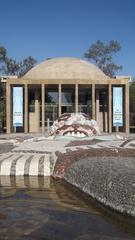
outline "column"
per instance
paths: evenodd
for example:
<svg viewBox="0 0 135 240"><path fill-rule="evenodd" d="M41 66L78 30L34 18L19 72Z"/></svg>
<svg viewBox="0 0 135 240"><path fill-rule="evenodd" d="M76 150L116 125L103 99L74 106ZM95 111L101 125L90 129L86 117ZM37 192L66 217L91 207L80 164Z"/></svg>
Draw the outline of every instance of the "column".
<svg viewBox="0 0 135 240"><path fill-rule="evenodd" d="M45 129L45 84L42 84L41 97L42 95L42 133L44 133Z"/></svg>
<svg viewBox="0 0 135 240"><path fill-rule="evenodd" d="M75 84L75 112L78 113L78 84Z"/></svg>
<svg viewBox="0 0 135 240"><path fill-rule="evenodd" d="M61 84L59 84L59 105L58 109L59 113L58 111L59 115L58 113L59 117L61 114Z"/></svg>
<svg viewBox="0 0 135 240"><path fill-rule="evenodd" d="M95 84L92 84L92 119L95 119Z"/></svg>
<svg viewBox="0 0 135 240"><path fill-rule="evenodd" d="M129 84L127 84L129 83L125 84L125 132L128 133L129 133Z"/></svg>
<svg viewBox="0 0 135 240"><path fill-rule="evenodd" d="M7 81L6 90L6 124L7 128L6 131L7 133L11 133L11 101L12 103L11 94L11 86Z"/></svg>
<svg viewBox="0 0 135 240"><path fill-rule="evenodd" d="M112 131L112 84L109 84L108 87L108 128L110 134Z"/></svg>
<svg viewBox="0 0 135 240"><path fill-rule="evenodd" d="M25 103L24 110L25 114L24 112L25 115L25 119L24 128L25 133L28 133L28 84L25 84Z"/></svg>
<svg viewBox="0 0 135 240"><path fill-rule="evenodd" d="M97 88L96 93L96 120L99 125L99 119L100 121L99 117L100 119L99 112L99 106L100 108L99 103L99 90Z"/></svg>

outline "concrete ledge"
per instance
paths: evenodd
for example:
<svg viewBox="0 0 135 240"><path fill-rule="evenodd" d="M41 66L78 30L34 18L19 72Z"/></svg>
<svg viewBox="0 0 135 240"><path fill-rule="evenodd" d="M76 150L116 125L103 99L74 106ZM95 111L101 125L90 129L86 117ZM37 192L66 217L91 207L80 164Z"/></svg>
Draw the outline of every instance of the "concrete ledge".
<svg viewBox="0 0 135 240"><path fill-rule="evenodd" d="M131 157L129 158L117 158L111 157L107 158L101 157L103 158L90 158L82 160L75 162L71 165L69 167L65 173L64 178L67 182L78 188L100 202L109 207L122 213L135 217L135 159Z"/></svg>

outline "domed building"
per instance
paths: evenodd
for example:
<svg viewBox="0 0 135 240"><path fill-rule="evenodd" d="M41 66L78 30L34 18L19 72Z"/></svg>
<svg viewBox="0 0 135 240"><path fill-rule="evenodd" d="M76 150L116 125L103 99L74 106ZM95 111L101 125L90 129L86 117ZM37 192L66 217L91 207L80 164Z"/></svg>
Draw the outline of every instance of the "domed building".
<svg viewBox="0 0 135 240"><path fill-rule="evenodd" d="M62 113L82 112L87 114L98 122L101 131L110 133L115 130L118 125L119 130L127 132L129 131L129 78L110 78L94 65L86 61L76 58L53 58L45 61L39 64L26 73L26 75L21 78L9 78L7 82L7 133L14 132L44 132L48 124L52 124ZM117 105L115 110L114 106L118 104L117 103L119 98L120 104L120 110ZM113 98L115 94L117 98ZM118 121L118 124L114 124Z"/></svg>

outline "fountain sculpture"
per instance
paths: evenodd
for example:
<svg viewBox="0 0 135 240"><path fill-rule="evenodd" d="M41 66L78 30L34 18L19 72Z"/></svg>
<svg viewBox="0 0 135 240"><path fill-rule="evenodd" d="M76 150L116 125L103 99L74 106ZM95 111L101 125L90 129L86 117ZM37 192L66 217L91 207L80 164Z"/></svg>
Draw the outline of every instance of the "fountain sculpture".
<svg viewBox="0 0 135 240"><path fill-rule="evenodd" d="M83 113L64 113L54 122L50 129L49 135L52 136L57 135L62 136L83 137L87 137L96 135L100 135L100 133L98 125L96 121L92 119L89 118L89 116Z"/></svg>

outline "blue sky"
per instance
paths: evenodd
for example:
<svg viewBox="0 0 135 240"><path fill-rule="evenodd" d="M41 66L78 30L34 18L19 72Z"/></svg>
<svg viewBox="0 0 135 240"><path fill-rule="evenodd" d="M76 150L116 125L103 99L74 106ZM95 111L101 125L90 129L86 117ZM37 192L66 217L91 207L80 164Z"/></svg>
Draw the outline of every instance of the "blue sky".
<svg viewBox="0 0 135 240"><path fill-rule="evenodd" d="M40 62L50 57L62 57L66 56L83 58L83 54L89 47L93 43L99 39L107 43L110 40L115 40L119 41L123 49L115 56L114 61L123 66L123 70L118 74L125 75L130 75L135 76L135 0L21 0L0 0L0 45L6 47L8 51L8 55L18 60L20 60L30 55L35 58Z"/></svg>

